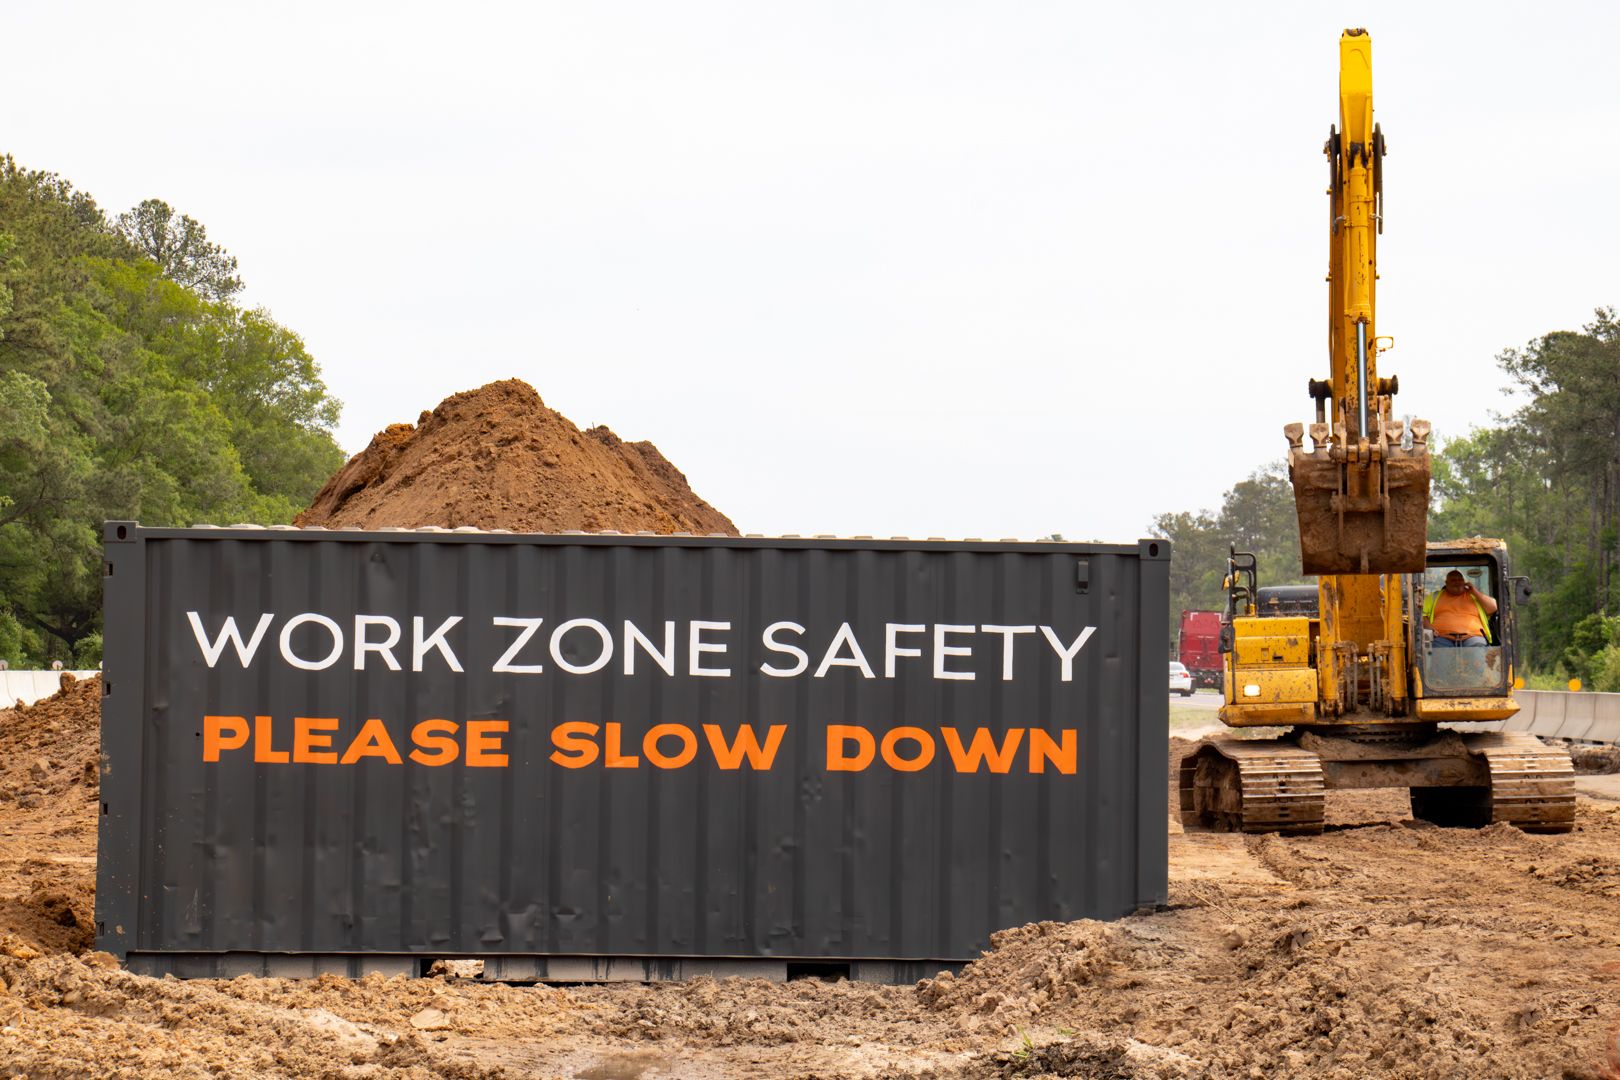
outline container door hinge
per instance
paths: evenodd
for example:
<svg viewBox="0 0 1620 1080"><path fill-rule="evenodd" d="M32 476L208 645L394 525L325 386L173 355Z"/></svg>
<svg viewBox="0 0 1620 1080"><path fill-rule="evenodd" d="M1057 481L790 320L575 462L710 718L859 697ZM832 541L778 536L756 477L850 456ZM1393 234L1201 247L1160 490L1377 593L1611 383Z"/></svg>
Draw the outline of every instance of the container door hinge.
<svg viewBox="0 0 1620 1080"><path fill-rule="evenodd" d="M1077 564L1077 572L1076 583L1077 593L1082 594L1088 593L1090 580L1088 559L1078 559Z"/></svg>

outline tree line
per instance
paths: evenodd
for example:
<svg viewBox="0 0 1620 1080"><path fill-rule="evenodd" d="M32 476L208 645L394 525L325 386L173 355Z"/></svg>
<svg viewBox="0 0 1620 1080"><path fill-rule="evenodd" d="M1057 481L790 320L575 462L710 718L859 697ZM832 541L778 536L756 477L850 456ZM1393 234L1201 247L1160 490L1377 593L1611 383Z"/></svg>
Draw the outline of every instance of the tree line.
<svg viewBox="0 0 1620 1080"><path fill-rule="evenodd" d="M1620 692L1620 567L1617 563L1617 540L1620 536L1620 323L1613 308L1601 308L1581 330L1552 332L1497 356L1510 390L1524 394L1525 404L1493 425L1447 441L1435 465L1432 535L1494 535L1506 539L1516 573L1528 575L1535 593L1519 615L1522 660L1531 670L1577 677L1594 689Z"/></svg>
<svg viewBox="0 0 1620 1080"><path fill-rule="evenodd" d="M1620 319L1613 308L1601 308L1580 331L1556 331L1499 354L1496 362L1508 380L1504 392L1522 396L1523 406L1461 436L1435 439L1429 529L1431 540L1488 535L1506 540L1514 573L1529 577L1534 594L1517 611L1521 667L1532 675L1580 678L1588 688L1620 692ZM1183 609L1223 609L1222 581L1229 544L1257 553L1261 584L1303 583L1292 491L1283 462L1262 467L1226 492L1219 511L1171 512L1156 516L1150 530L1173 541L1169 605L1173 632Z"/></svg>
<svg viewBox="0 0 1620 1080"><path fill-rule="evenodd" d="M1258 582L1263 585L1304 583L1292 486L1282 461L1261 467L1225 492L1219 511L1182 511L1157 514L1149 528L1152 534L1172 540L1170 572L1170 627L1174 634L1182 610L1224 610L1227 599L1223 583L1231 548L1256 554Z"/></svg>
<svg viewBox="0 0 1620 1080"><path fill-rule="evenodd" d="M22 168L9 155L0 157L0 658L15 666L95 665L100 651L102 522L115 519L178 525L289 522L344 459L331 434L340 413L302 339L262 310L237 303L242 286L235 257L208 239L204 226L155 198L112 218L61 176Z"/></svg>

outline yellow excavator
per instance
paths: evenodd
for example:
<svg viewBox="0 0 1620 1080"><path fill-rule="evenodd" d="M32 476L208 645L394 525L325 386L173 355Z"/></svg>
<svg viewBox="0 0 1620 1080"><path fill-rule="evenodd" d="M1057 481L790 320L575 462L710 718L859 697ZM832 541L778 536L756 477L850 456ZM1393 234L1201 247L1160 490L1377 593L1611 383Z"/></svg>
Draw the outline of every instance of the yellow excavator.
<svg viewBox="0 0 1620 1080"><path fill-rule="evenodd" d="M1287 727L1282 738L1217 738L1201 746L1179 763L1180 811L1186 828L1310 834L1322 831L1326 789L1407 787L1414 818L1445 826L1480 827L1503 821L1530 831L1563 832L1574 826L1574 773L1568 753L1526 734L1442 728L1448 722L1503 720L1515 714L1513 604L1529 595L1525 579L1512 577L1503 542L1482 538L1430 543L1426 537L1431 463L1427 421L1396 419L1391 412L1398 379L1379 376L1379 358L1394 342L1376 333L1377 239L1384 225L1384 136L1373 120L1370 38L1363 29L1350 29L1340 39L1339 118L1324 147L1330 170L1329 379L1308 381L1316 422L1284 427L1299 526L1303 574L1317 577L1314 603L1278 602L1285 589L1259 586L1254 555L1233 551L1228 561L1227 608L1221 639L1224 673L1222 723L1234 728ZM1428 616L1451 575L1473 590L1484 633L1471 646L1437 638Z"/></svg>

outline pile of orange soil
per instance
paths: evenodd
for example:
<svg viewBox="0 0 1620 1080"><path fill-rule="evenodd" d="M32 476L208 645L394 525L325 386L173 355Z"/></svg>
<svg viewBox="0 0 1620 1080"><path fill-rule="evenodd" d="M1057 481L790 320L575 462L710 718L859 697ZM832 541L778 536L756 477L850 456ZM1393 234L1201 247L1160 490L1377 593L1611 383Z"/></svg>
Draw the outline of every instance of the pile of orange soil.
<svg viewBox="0 0 1620 1080"><path fill-rule="evenodd" d="M411 424L392 424L330 479L295 523L304 526L380 528L432 526L501 529L523 532L604 531L738 535L731 521L693 492L685 477L649 442L626 443L604 426L583 430L545 405L533 387L514 378L453 395Z"/></svg>
<svg viewBox="0 0 1620 1080"><path fill-rule="evenodd" d="M99 785L99 733L100 677L77 682L71 674L62 675L63 690L34 704L0 711L0 953L26 956L43 952L80 952L92 946L97 812Z"/></svg>

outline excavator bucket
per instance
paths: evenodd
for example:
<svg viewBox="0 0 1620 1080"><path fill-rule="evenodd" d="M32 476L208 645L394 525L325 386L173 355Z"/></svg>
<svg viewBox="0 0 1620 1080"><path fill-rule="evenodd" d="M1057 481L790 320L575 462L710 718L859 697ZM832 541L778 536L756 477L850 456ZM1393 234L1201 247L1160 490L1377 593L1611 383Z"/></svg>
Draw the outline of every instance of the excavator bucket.
<svg viewBox="0 0 1620 1080"><path fill-rule="evenodd" d="M1301 425L1289 425L1285 430L1290 442L1289 467L1296 500L1303 569L1305 575L1412 573L1424 570L1431 469L1427 421L1413 421L1411 445L1403 447L1399 423L1381 431L1371 445L1362 441L1352 461L1341 443L1317 440L1315 450L1306 450L1301 444Z"/></svg>

